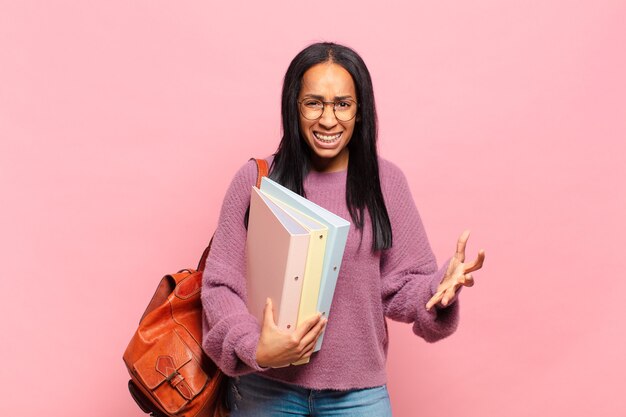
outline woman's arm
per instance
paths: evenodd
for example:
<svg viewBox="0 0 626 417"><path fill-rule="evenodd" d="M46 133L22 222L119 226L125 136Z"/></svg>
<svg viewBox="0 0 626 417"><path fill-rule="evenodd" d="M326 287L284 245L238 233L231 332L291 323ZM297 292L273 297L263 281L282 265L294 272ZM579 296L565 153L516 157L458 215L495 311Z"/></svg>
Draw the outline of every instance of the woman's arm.
<svg viewBox="0 0 626 417"><path fill-rule="evenodd" d="M256 349L260 334L260 327L255 317L249 314L246 304L246 281L245 256L246 230L244 224L244 216L250 201L251 188L256 182L257 171L255 161L249 161L236 173L226 193L222 206L217 227L213 239L211 251L208 257L203 276L202 298L203 312L203 348L212 360L228 375L234 376L262 370L256 361Z"/></svg>
<svg viewBox="0 0 626 417"><path fill-rule="evenodd" d="M264 370L268 367L284 366L311 356L316 342L326 323L326 319L318 315L305 321L293 332L281 331L276 325L273 318L271 301L266 305L263 323L259 324L254 316L249 314L246 303L246 276L245 251L247 232L244 226L244 215L250 203L251 186L256 183L257 173L256 164L252 161L241 168L232 181L225 197L210 252L203 275L202 299L203 307L203 349L226 374L233 376Z"/></svg>
<svg viewBox="0 0 626 417"><path fill-rule="evenodd" d="M449 300L447 307L438 307L427 310L426 305L436 292L447 270L449 262L445 262L442 267L438 268L420 217L414 202L404 174L394 165L385 160L386 169L381 172L381 182L393 233L393 247L383 252L381 258L382 295L384 312L387 317L402 322L413 323L413 332L429 342L434 342L450 335L456 330L459 319L459 304L456 297Z"/></svg>

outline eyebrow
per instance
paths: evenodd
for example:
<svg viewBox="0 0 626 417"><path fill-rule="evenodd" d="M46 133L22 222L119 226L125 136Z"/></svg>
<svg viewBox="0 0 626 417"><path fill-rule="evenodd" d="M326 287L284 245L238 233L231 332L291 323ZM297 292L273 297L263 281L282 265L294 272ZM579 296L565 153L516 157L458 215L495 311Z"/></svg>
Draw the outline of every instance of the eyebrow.
<svg viewBox="0 0 626 417"><path fill-rule="evenodd" d="M320 95L310 94L306 94L302 97L305 98L313 98L322 101L324 100L324 97ZM335 100L354 99L351 95L347 95L343 96L335 96L334 99Z"/></svg>

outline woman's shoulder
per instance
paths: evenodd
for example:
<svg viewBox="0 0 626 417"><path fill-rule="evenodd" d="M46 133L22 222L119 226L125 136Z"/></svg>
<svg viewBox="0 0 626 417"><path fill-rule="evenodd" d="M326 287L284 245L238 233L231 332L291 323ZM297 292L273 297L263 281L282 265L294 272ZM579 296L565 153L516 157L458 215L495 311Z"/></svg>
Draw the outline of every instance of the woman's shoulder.
<svg viewBox="0 0 626 417"><path fill-rule="evenodd" d="M413 194L407 178L402 169L394 163L379 157L379 172L381 187L387 205L387 209L395 212L399 212L406 214L407 207L414 206Z"/></svg>
<svg viewBox="0 0 626 417"><path fill-rule="evenodd" d="M257 184L258 170L257 165L254 159L249 159L242 164L237 170L231 180L226 192L225 201L229 201L232 204L248 205L250 197L251 187ZM266 157L265 160L271 165L271 157Z"/></svg>
<svg viewBox="0 0 626 417"><path fill-rule="evenodd" d="M404 173L400 167L394 163L390 161L379 156L378 158L379 170L379 175L381 183L391 184L406 183L406 177Z"/></svg>
<svg viewBox="0 0 626 417"><path fill-rule="evenodd" d="M246 185L251 185L256 184L257 177L258 173L258 167L255 159L264 159L270 167L273 160L273 156L274 155L262 158L252 158L243 163L236 172L233 178L233 183L243 183Z"/></svg>

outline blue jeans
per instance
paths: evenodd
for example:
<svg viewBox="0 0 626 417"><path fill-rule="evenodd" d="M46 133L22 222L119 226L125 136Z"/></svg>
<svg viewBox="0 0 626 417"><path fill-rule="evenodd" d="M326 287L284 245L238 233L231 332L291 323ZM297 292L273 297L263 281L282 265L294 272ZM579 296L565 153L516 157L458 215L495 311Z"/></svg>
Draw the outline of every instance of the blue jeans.
<svg viewBox="0 0 626 417"><path fill-rule="evenodd" d="M255 374L250 374L243 376L229 379L228 385L228 400L231 411L230 417L278 417L282 416L333 417L391 417L391 406L386 386L345 391L329 390L312 390L268 379Z"/></svg>

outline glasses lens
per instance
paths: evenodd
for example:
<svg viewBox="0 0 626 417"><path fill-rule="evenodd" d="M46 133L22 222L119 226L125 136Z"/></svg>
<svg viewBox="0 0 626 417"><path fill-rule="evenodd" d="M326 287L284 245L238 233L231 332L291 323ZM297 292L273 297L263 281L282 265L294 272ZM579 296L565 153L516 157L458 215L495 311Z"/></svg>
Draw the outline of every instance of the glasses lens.
<svg viewBox="0 0 626 417"><path fill-rule="evenodd" d="M300 107L303 117L310 120L314 120L320 118L322 114L324 109L324 105L321 101L313 99L305 99L300 103Z"/></svg>
<svg viewBox="0 0 626 417"><path fill-rule="evenodd" d="M348 121L352 119L356 116L357 106L355 101L349 100L341 100L334 103L334 110L336 118L341 121Z"/></svg>

